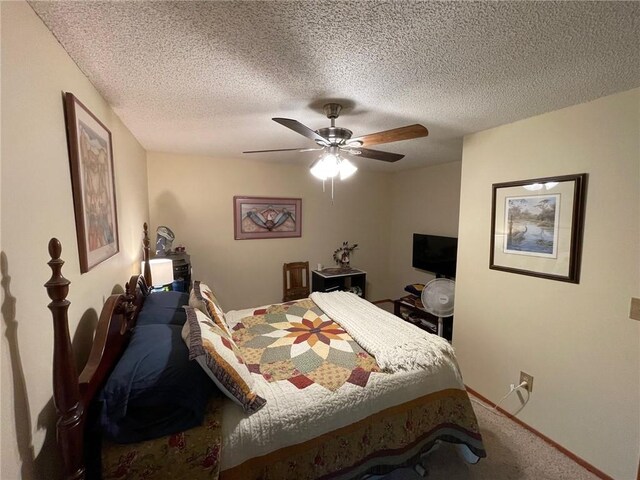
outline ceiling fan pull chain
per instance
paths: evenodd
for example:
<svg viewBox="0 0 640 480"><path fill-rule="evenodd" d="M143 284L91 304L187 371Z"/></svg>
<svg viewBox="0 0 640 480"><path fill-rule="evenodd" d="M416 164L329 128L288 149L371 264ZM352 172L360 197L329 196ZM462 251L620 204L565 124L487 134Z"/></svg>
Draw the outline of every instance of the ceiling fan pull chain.
<svg viewBox="0 0 640 480"><path fill-rule="evenodd" d="M331 177L331 200L332 206L334 203L334 177Z"/></svg>

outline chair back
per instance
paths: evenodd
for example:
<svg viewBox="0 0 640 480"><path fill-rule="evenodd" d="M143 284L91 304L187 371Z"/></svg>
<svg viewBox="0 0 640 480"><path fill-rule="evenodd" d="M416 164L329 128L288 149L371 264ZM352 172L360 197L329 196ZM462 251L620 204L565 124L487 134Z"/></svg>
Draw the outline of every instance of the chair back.
<svg viewBox="0 0 640 480"><path fill-rule="evenodd" d="M309 261L304 262L299 262L285 263L283 266L283 302L300 299L308 297L310 293L309 280Z"/></svg>

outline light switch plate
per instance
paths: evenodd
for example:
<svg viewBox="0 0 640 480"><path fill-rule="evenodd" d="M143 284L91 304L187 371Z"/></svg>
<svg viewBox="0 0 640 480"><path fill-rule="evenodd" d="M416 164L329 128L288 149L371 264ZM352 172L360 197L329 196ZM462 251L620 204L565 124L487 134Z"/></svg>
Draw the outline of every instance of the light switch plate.
<svg viewBox="0 0 640 480"><path fill-rule="evenodd" d="M632 296L630 309L630 313L629 317L632 319L639 320L640 322L640 298L633 298Z"/></svg>

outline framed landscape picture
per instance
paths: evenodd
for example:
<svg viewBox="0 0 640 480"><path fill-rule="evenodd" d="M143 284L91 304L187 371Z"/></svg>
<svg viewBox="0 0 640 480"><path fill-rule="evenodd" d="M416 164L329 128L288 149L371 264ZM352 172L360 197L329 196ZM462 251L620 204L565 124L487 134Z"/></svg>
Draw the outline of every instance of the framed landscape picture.
<svg viewBox="0 0 640 480"><path fill-rule="evenodd" d="M492 226L490 260L490 268L504 271L574 283L579 283L579 279L587 174L577 174L494 184L492 200Z"/></svg>
<svg viewBox="0 0 640 480"><path fill-rule="evenodd" d="M71 93L65 93L64 98L65 113L76 225L81 273L87 272L95 266L114 255L119 251L112 145L110 130L97 118Z"/></svg>
<svg viewBox="0 0 640 480"><path fill-rule="evenodd" d="M234 196L234 236L235 240L248 239L254 239L300 237L302 221L301 214L301 198L282 198Z"/></svg>

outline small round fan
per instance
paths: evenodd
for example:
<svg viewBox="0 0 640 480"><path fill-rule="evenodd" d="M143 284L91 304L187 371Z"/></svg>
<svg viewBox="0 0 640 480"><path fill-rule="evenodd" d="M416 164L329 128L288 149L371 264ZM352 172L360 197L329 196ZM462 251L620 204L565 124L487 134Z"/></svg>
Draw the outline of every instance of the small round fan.
<svg viewBox="0 0 640 480"><path fill-rule="evenodd" d="M452 316L454 312L455 286L455 281L444 278L437 278L427 283L422 292L421 299L425 310L438 318L438 335L442 336L443 332L443 325L442 318Z"/></svg>

